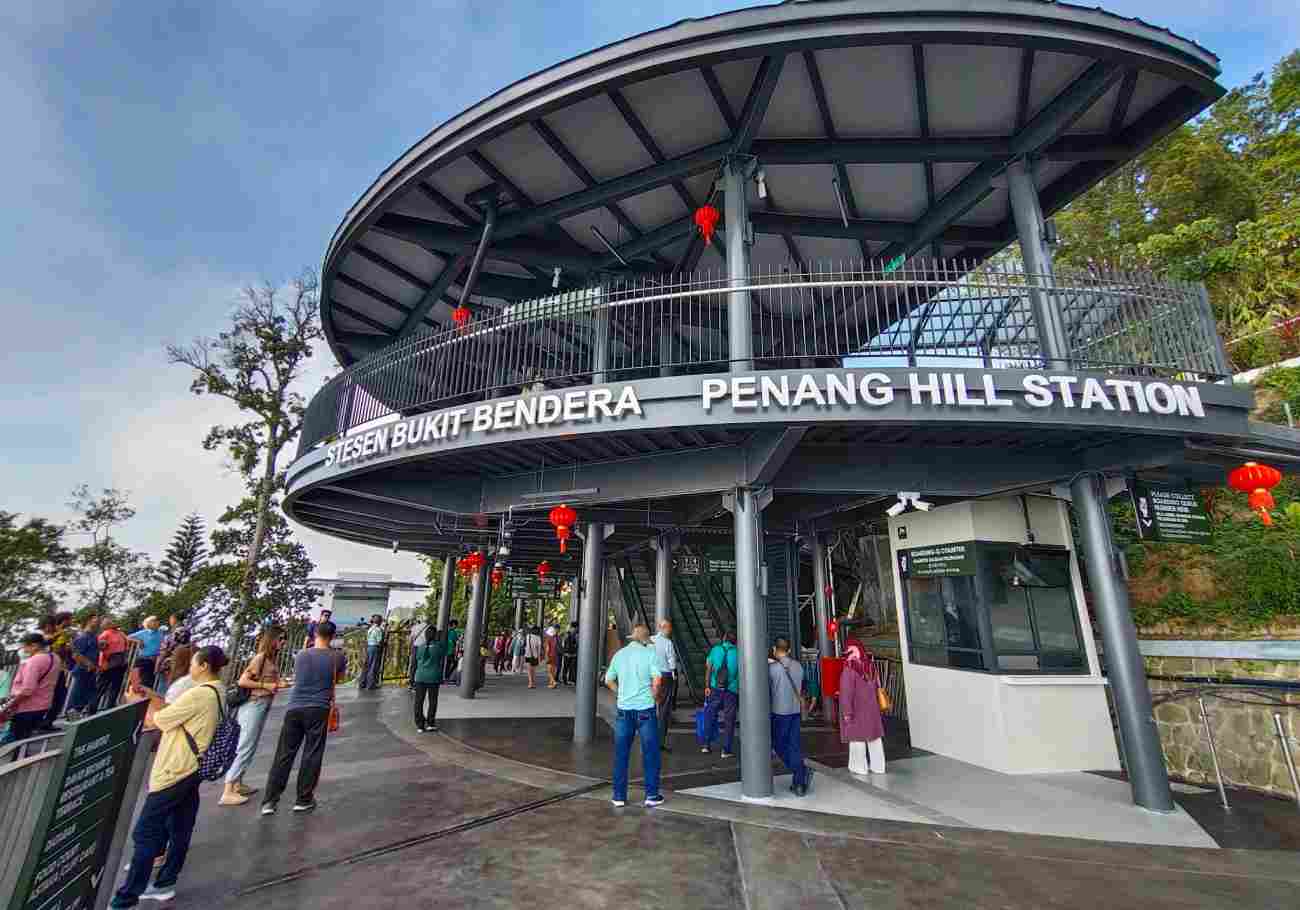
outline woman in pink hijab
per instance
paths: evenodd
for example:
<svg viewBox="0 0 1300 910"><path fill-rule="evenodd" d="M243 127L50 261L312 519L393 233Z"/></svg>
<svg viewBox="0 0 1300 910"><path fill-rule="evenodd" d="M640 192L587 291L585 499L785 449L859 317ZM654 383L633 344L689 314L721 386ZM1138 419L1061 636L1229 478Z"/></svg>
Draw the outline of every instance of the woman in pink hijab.
<svg viewBox="0 0 1300 910"><path fill-rule="evenodd" d="M883 745L883 724L877 694L879 682L873 662L859 642L851 640L846 646L844 667L841 674L839 699L841 740L849 744L849 771L854 774L885 773L885 757Z"/></svg>

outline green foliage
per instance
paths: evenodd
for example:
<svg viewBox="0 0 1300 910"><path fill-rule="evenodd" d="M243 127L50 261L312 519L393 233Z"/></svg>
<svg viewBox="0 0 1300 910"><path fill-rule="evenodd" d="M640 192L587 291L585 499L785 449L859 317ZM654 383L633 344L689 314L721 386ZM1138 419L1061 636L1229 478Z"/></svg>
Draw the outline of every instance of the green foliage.
<svg viewBox="0 0 1300 910"><path fill-rule="evenodd" d="M178 592L206 561L207 547L203 520L198 514L194 513L186 517L175 534L155 575L156 580L169 586L173 593Z"/></svg>
<svg viewBox="0 0 1300 910"><path fill-rule="evenodd" d="M1207 284L1222 335L1234 339L1261 333L1271 337L1274 325L1300 315L1300 54L1297 50L1281 60L1267 78L1262 74L1225 96L1198 120L1178 129L1134 161L1122 166L1056 216L1062 242L1057 258L1061 264L1092 268L1148 268ZM1267 338L1232 344L1229 352L1237 368L1261 365L1286 352L1287 338L1277 343Z"/></svg>
<svg viewBox="0 0 1300 910"><path fill-rule="evenodd" d="M56 586L72 577L75 555L63 544L64 528L36 516L20 524L18 514L0 511L0 639L10 638L28 624L54 608L57 594Z"/></svg>
<svg viewBox="0 0 1300 910"><path fill-rule="evenodd" d="M74 566L81 585L83 606L101 613L116 613L133 605L146 593L154 571L147 555L128 549L113 538L115 530L136 514L124 492L113 488L105 488L99 496L93 496L85 483L74 488L69 507L79 516L68 526L71 532L89 539L87 544L76 549Z"/></svg>
<svg viewBox="0 0 1300 910"><path fill-rule="evenodd" d="M1279 367L1268 370L1256 380L1257 402L1261 399L1268 399L1256 417L1262 420L1278 424L1286 424L1286 417L1284 403L1290 404L1293 418L1300 419L1300 367ZM1259 396L1260 390L1268 394Z"/></svg>

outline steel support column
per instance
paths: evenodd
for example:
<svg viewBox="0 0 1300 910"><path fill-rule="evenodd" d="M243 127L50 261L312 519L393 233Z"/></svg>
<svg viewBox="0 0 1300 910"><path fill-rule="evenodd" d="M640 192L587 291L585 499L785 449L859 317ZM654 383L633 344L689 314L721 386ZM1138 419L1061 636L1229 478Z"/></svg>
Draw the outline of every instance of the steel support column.
<svg viewBox="0 0 1300 910"><path fill-rule="evenodd" d="M813 571L815 618L819 654L822 658L835 656L829 634L830 610L830 599L828 595L829 581L827 567L828 552L824 536L814 531L811 535ZM823 695L823 705L824 717L829 718L833 716L834 706L833 698ZM824 679L821 686L823 693L827 690Z"/></svg>
<svg viewBox="0 0 1300 910"><path fill-rule="evenodd" d="M601 644L604 633L604 612L603 589L605 539L612 528L599 521L586 524L583 551L583 596L579 632L579 646L575 701L574 742L581 744L589 743L595 738L597 678Z"/></svg>
<svg viewBox="0 0 1300 910"><path fill-rule="evenodd" d="M593 312L591 321L593 334L591 346L592 356L592 385L607 383L607 371L609 367L610 331L610 313L603 295L599 305Z"/></svg>
<svg viewBox="0 0 1300 910"><path fill-rule="evenodd" d="M437 628L441 633L445 633L449 623L455 582L454 559L451 555L446 555L444 560L437 618Z"/></svg>
<svg viewBox="0 0 1300 910"><path fill-rule="evenodd" d="M545 599L543 598L538 600L537 609L537 619L536 624L539 628L543 627L544 619Z"/></svg>
<svg viewBox="0 0 1300 910"><path fill-rule="evenodd" d="M486 215L483 225L482 233L467 275L463 281L461 294L459 300L459 306L465 307L470 296L473 292L475 285L488 249L492 241L497 221L497 204L495 200L488 200L486 207Z"/></svg>
<svg viewBox="0 0 1300 910"><path fill-rule="evenodd" d="M653 543L656 553L655 594L655 626L666 620L671 621L672 586L672 554L678 542L674 536L665 534L657 538Z"/></svg>
<svg viewBox="0 0 1300 910"><path fill-rule="evenodd" d="M570 595L567 621L571 624L578 619L581 608L581 580L580 576L575 576L570 583Z"/></svg>
<svg viewBox="0 0 1300 910"><path fill-rule="evenodd" d="M515 598L515 617L513 630L519 630L523 625L524 602L522 598Z"/></svg>
<svg viewBox="0 0 1300 910"><path fill-rule="evenodd" d="M740 752L743 796L749 798L769 798L774 792L771 762L770 696L767 657L769 647L765 595L761 510L770 502L771 494L768 490L741 487L726 497L727 507L733 512L735 548L735 589L739 667L739 717L741 729Z"/></svg>
<svg viewBox="0 0 1300 910"><path fill-rule="evenodd" d="M491 561L486 553L482 553L484 563L472 578L470 603L467 612L464 640L464 657L459 696L464 699L474 699L478 683L479 664L478 655L482 643Z"/></svg>
<svg viewBox="0 0 1300 910"><path fill-rule="evenodd" d="M1171 812L1174 807L1135 627L1130 611L1127 589L1119 574L1114 558L1109 516L1104 498L1092 476L1082 476L1070 485L1096 615L1103 643L1108 680L1114 699L1128 775L1135 803L1152 811Z"/></svg>
<svg viewBox="0 0 1300 910"><path fill-rule="evenodd" d="M748 222L746 160L728 159L722 171L726 231L727 275L729 286L746 286L749 281L749 250L747 239ZM753 368L753 346L750 294L747 290L736 290L728 294L728 328L730 371L734 373L750 372Z"/></svg>
<svg viewBox="0 0 1300 910"><path fill-rule="evenodd" d="M1029 292L1041 352L1049 368L1063 368L1067 366L1069 348L1065 335L1062 318L1055 301L1052 260L1043 235L1043 216L1037 189L1028 163L1022 158L1009 164L1006 172L1011 205L1026 272L1031 278Z"/></svg>

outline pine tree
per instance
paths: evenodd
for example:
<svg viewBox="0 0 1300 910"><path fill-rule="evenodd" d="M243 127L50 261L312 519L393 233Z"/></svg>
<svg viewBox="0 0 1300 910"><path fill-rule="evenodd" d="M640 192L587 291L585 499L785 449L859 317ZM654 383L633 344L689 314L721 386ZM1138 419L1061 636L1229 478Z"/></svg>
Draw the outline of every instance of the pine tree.
<svg viewBox="0 0 1300 910"><path fill-rule="evenodd" d="M185 518L168 548L155 576L157 580L171 587L173 593L178 592L185 584L206 562L208 550L205 540L205 527L201 517L195 513Z"/></svg>

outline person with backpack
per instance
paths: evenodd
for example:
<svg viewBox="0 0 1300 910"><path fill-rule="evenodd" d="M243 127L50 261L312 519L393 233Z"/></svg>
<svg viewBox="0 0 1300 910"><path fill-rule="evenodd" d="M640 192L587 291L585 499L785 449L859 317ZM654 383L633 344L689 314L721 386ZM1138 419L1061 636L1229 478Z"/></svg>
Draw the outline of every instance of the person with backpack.
<svg viewBox="0 0 1300 910"><path fill-rule="evenodd" d="M118 629L116 620L110 615L104 615L101 620L98 638L98 656L97 695L94 707L89 713L112 708L117 704L128 669L127 664L128 641L125 635Z"/></svg>
<svg viewBox="0 0 1300 910"><path fill-rule="evenodd" d="M332 621L322 621L316 625L314 646L296 654L293 683L261 809L261 815L268 816L276 814L280 797L287 786L290 773L299 751L303 752L297 779L297 798L293 812L310 812L316 808L315 791L321 771L331 710L334 706L335 686L346 670L346 654L331 647L337 629Z"/></svg>
<svg viewBox="0 0 1300 910"><path fill-rule="evenodd" d="M768 665L771 711L771 741L773 750L792 773L792 792L801 797L806 796L809 791L813 774L803 760L801 746L801 729L803 668L800 663L789 657L790 642L783 638L777 638Z"/></svg>
<svg viewBox="0 0 1300 910"><path fill-rule="evenodd" d="M264 630L260 636L256 654L243 671L237 683L233 698L228 698L230 708L236 711L241 731L235 759L226 776L223 793L218 804L222 806L244 805L257 790L244 785L243 776L252 761L258 747L266 719L276 693L287 686L280 679L278 656L286 640L284 632L280 628L271 627Z"/></svg>
<svg viewBox="0 0 1300 910"><path fill-rule="evenodd" d="M34 737L42 725L54 699L56 683L62 671L58 657L48 651L48 640L41 632L32 632L22 637L20 648L24 658L12 682L8 697L0 706L0 725L8 718L9 730L0 741L0 746Z"/></svg>
<svg viewBox="0 0 1300 910"><path fill-rule="evenodd" d="M713 739L720 738L722 747L721 758L732 758L736 720L738 708L739 670L735 633L728 629L724 634L722 640L711 649L706 659L706 680L704 714L704 726L707 736L697 735L701 753L709 755Z"/></svg>
<svg viewBox="0 0 1300 910"><path fill-rule="evenodd" d="M169 706L154 692L148 693L154 709L153 722L162 733L148 782L148 794L133 831L134 848L127 876L109 905L117 910L136 906L142 897L162 901L175 897L175 885L184 866L199 808L199 789L202 779L215 779L233 759L239 726L227 715L219 674L228 661L222 648L209 645L196 651L188 669L194 685ZM155 860L166 847L167 859L150 885Z"/></svg>

